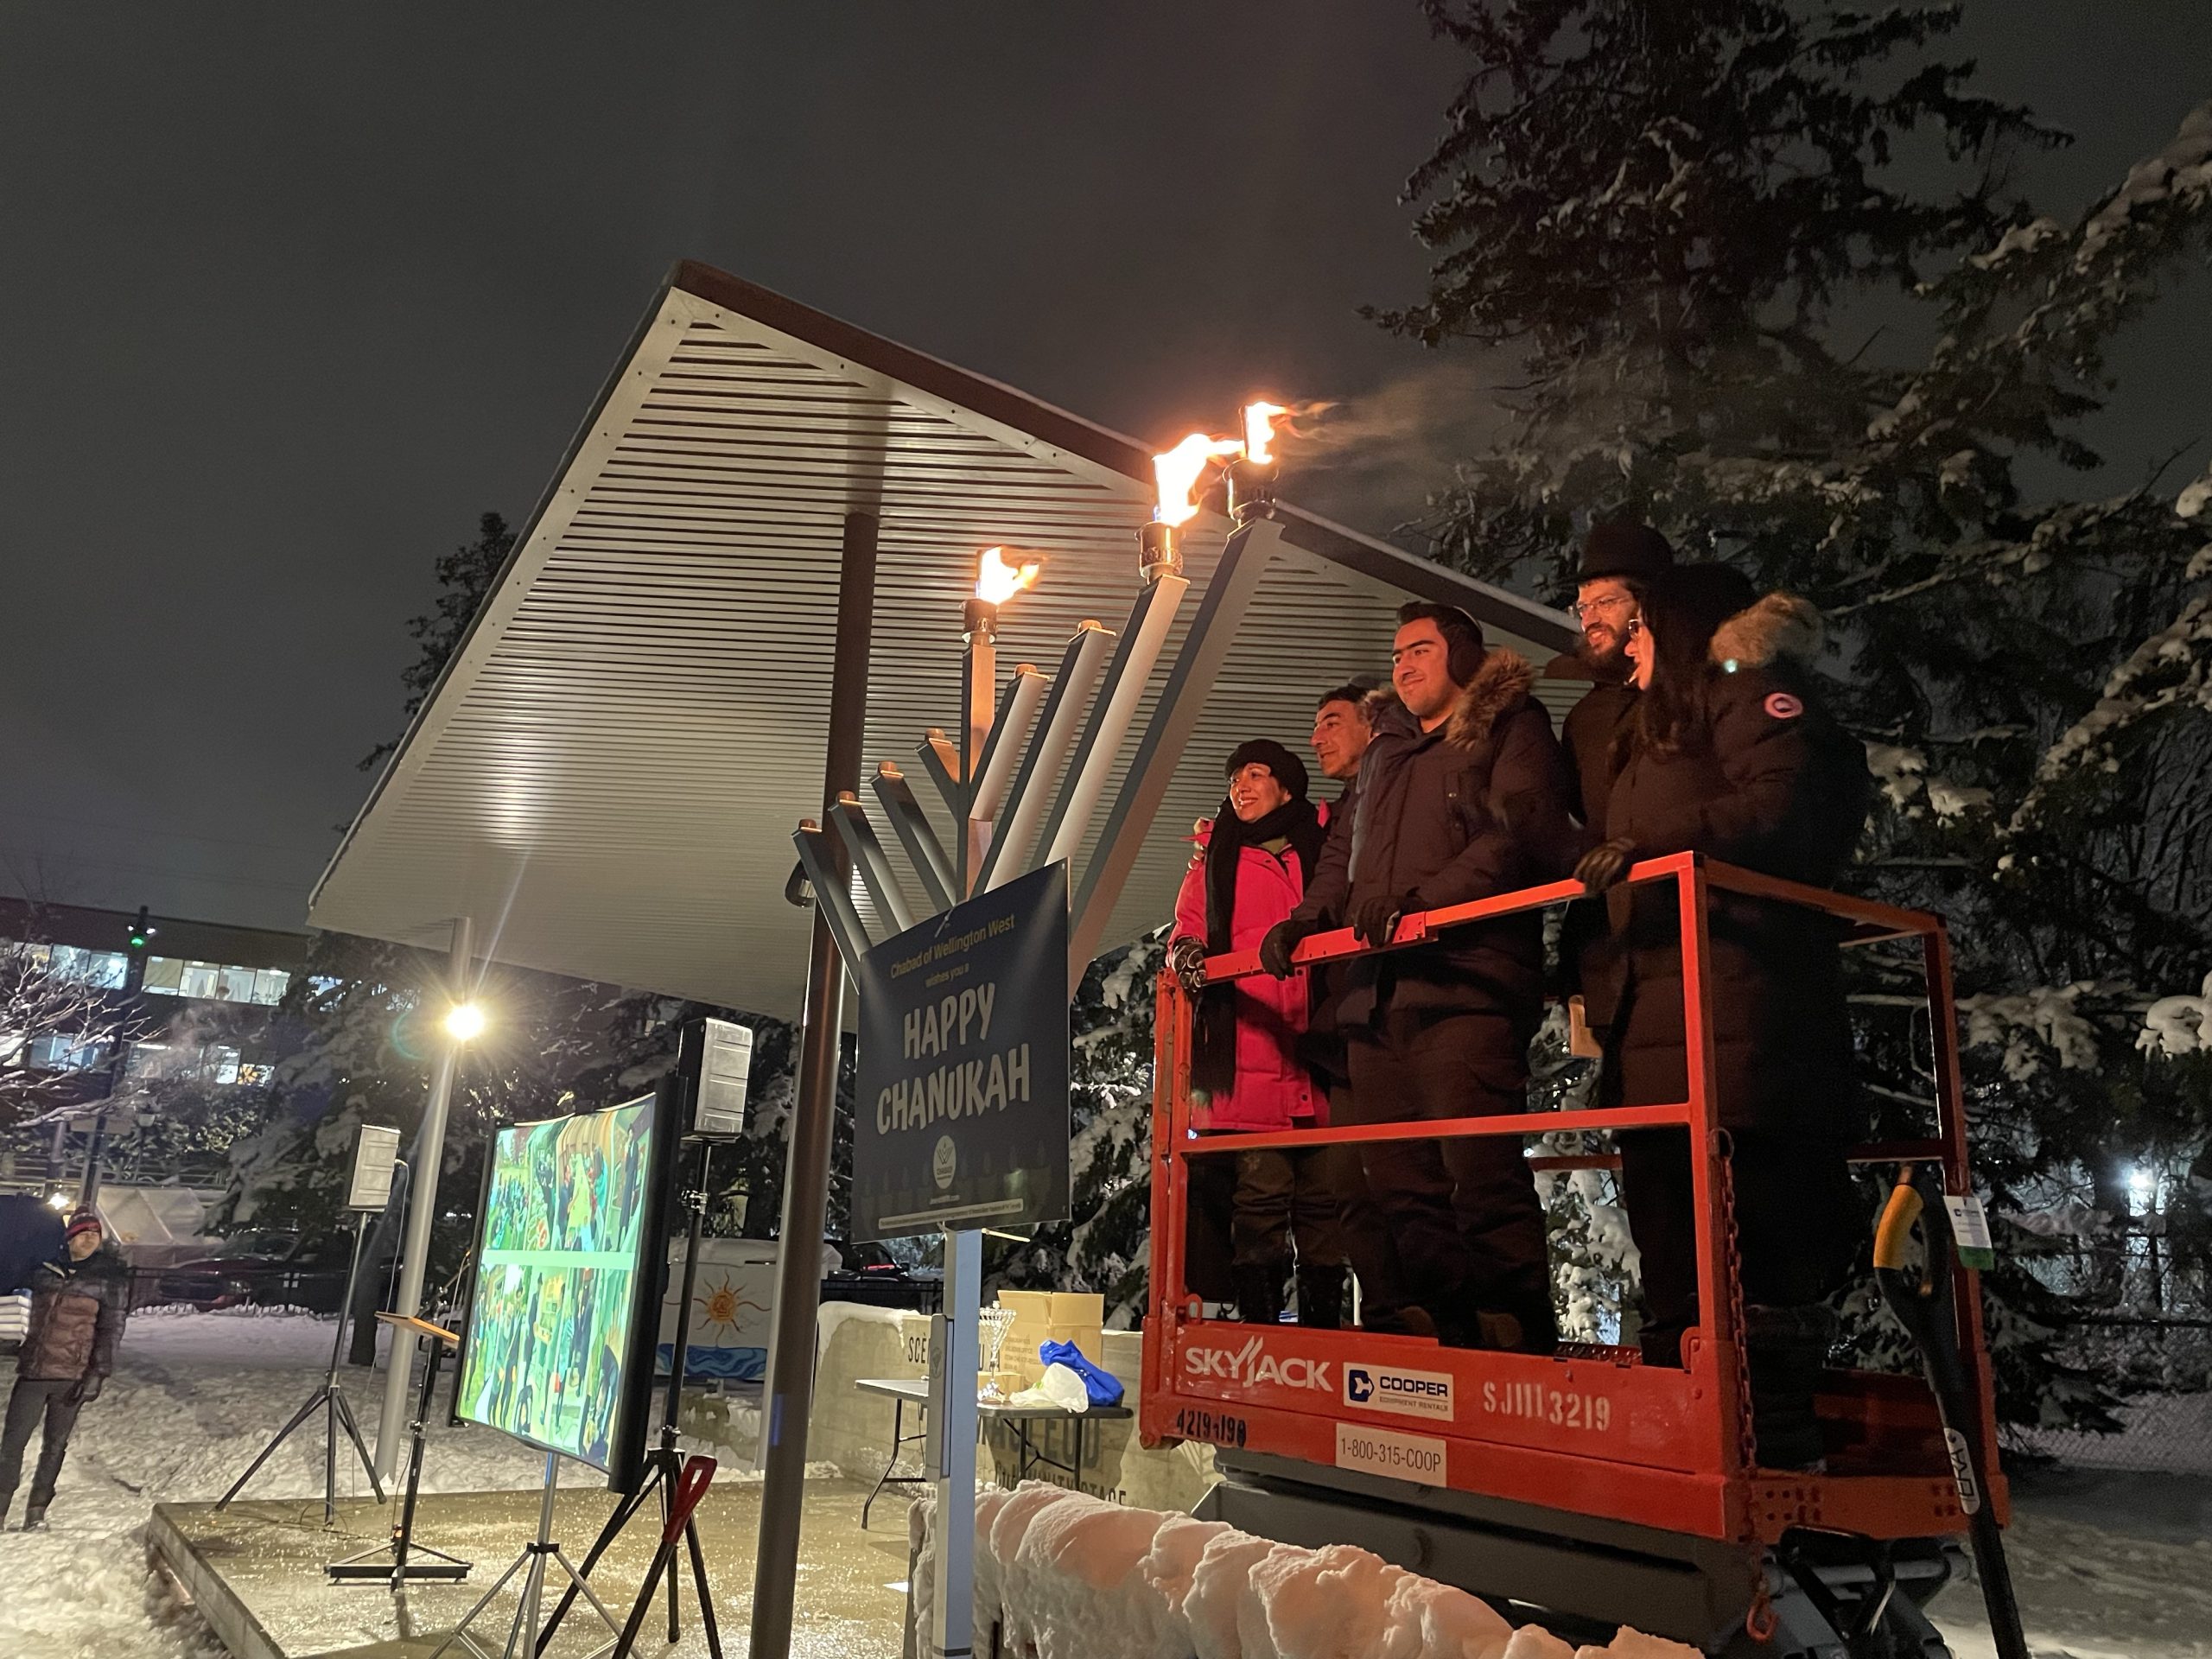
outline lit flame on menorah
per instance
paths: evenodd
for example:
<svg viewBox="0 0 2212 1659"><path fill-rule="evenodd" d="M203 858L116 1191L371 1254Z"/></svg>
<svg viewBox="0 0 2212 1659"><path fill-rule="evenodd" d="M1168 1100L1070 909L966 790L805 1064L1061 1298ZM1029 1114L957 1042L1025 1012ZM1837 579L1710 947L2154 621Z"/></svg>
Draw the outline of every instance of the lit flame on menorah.
<svg viewBox="0 0 2212 1659"><path fill-rule="evenodd" d="M958 830L953 846L941 839L901 767L879 764L870 785L906 868L899 869L857 793L841 794L823 827L804 820L796 836L804 872L849 961L874 945L849 886L832 877L834 833L878 917L899 932L969 897L1061 859L1074 865L1190 585L1182 570L1185 528L1198 513L1208 474L1222 474L1233 528L1170 677L1211 677L1272 545L1276 437L1288 408L1257 400L1241 410L1241 436L1192 433L1153 459L1157 495L1152 519L1139 531L1141 587L1124 628L1116 634L1093 619L1081 621L1050 679L1032 663L1017 663L1002 690L998 685L996 640L999 609L1040 579L1045 555L999 545L981 550L975 588L963 606L962 720L953 732L930 728L918 757ZM1087 872L1071 895L1071 976L1080 976L1135 855L1113 832L1125 827L1140 839L1197 715L1180 698L1159 698ZM1263 526L1270 532L1263 547L1245 546Z"/></svg>

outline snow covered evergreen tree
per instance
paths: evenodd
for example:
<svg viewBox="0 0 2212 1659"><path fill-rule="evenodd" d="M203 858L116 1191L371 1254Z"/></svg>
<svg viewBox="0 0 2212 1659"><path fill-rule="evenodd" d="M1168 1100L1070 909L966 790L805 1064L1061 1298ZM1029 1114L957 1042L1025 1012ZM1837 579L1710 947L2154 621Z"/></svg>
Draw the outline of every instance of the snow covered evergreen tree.
<svg viewBox="0 0 2212 1659"><path fill-rule="evenodd" d="M1887 798L1855 874L1863 892L1946 913L1955 931L1983 1175L1997 1211L2032 1218L2073 1195L2109 1224L2127 1215L2126 1171L2187 1164L2208 1134L2204 1096L2157 1077L2134 1041L2149 992L2198 982L2212 945L2212 474L2179 490L2153 476L2110 499L2068 500L2046 479L2097 464L2080 426L2110 396L2106 353L2183 260L2202 257L2212 214L2212 106L2075 224L2037 214L2000 189L2007 153L2059 139L2025 112L1972 93L1969 65L1929 60L1959 8L1789 6L1758 0L1427 0L1434 26L1476 60L1442 143L1410 181L1421 237L1439 253L1427 298L1380 321L1432 345L1468 341L1512 365L1499 433L1431 501L1437 552L1464 569L1566 597L1578 533L1593 517L1642 516L1695 556L1721 557L1821 604L1838 634L1834 695L1868 745ZM2078 1308L2012 1262L1991 1281L2003 1414L2014 1422L2101 1422L2105 1396L2063 1357L2056 1327ZM1867 1053L1887 1131L1913 1120L1903 1099L1926 1099L1924 1032L1872 1018ZM1866 963L1862 1011L1895 1014L1914 993L1910 975ZM1948 159L1958 176L1942 192L1909 183ZM1924 353L1887 347L1932 333Z"/></svg>

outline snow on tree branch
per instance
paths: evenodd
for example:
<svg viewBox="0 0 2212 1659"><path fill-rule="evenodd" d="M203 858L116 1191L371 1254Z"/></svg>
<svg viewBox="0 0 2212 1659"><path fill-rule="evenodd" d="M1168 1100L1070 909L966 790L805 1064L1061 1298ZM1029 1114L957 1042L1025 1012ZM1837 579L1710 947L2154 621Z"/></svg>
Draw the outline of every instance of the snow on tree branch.
<svg viewBox="0 0 2212 1659"><path fill-rule="evenodd" d="M2120 764L2114 748L2120 736L2161 713L2192 707L2212 711L2212 594L2191 598L2172 624L2144 641L2111 673L2095 705L2059 736L2040 760L2034 784L2013 815L2009 830L2018 833L2035 822L2050 786L2073 772L2093 766L2116 772Z"/></svg>
<svg viewBox="0 0 2212 1659"><path fill-rule="evenodd" d="M2099 1061L2095 1027L2076 1007L2082 995L2094 988L2086 981L2061 987L2035 987L2016 994L1991 994L1959 999L1958 1008L1967 1021L1966 1043L1968 1047L1995 1046L2003 1048L2002 1067L2006 1077L2017 1084L2029 1081L2044 1070L2053 1054L2062 1069L2094 1070Z"/></svg>
<svg viewBox="0 0 2212 1659"><path fill-rule="evenodd" d="M2212 1052L2212 974L2208 974L2197 995L2171 995L2155 1001L2144 1012L2142 1030L2138 1036L2135 1046L2145 1053L2175 1058L2198 1052Z"/></svg>

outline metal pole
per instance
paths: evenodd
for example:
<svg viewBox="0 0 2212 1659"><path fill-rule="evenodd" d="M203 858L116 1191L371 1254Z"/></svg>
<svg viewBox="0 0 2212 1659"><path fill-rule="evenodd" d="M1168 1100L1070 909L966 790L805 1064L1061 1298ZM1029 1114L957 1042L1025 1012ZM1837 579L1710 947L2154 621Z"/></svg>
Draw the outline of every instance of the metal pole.
<svg viewBox="0 0 2212 1659"><path fill-rule="evenodd" d="M128 1037L141 1029L146 952L136 944L127 957L124 988L125 1022L117 1045L117 1052L107 1070L107 1090L95 1116L76 1208L92 1209L100 1186L100 1162L105 1148L109 1109L127 1074L129 1054L133 1045Z"/></svg>
<svg viewBox="0 0 2212 1659"><path fill-rule="evenodd" d="M327 1382L334 1387L337 1384L343 1357L345 1336L361 1261L368 1211L357 1211L357 1224L344 1296L340 1302Z"/></svg>
<svg viewBox="0 0 2212 1659"><path fill-rule="evenodd" d="M978 1336L982 1234L970 1230L945 1233L945 1306L932 1323L931 1350L932 1376L926 1448L927 1467L936 1500L935 1585L926 1659L966 1659L973 1647L973 1567L977 1408Z"/></svg>
<svg viewBox="0 0 2212 1659"><path fill-rule="evenodd" d="M791 1643L820 1288L820 1262L835 1116L845 970L818 901L811 938L797 1090L790 1125L770 1374L764 1400L766 1452L749 1646L750 1659L786 1659ZM845 519L823 800L825 815L842 791L857 791L862 751L879 522L873 512L853 512ZM841 845L831 839L831 864L840 873L847 868Z"/></svg>
<svg viewBox="0 0 2212 1659"><path fill-rule="evenodd" d="M418 1315L431 1236L437 1209L444 1138L461 1044L445 1033L441 1024L442 1043L434 1071L416 1148L417 1170L410 1171L410 1200L399 1280L391 1310L404 1319ZM382 1408L378 1426L375 1465L379 1479L389 1481L395 1472L404 1433L409 1378L418 1338L410 1331L393 1327ZM463 916L454 922L449 969L451 994L457 1001L467 996L473 947L471 919Z"/></svg>

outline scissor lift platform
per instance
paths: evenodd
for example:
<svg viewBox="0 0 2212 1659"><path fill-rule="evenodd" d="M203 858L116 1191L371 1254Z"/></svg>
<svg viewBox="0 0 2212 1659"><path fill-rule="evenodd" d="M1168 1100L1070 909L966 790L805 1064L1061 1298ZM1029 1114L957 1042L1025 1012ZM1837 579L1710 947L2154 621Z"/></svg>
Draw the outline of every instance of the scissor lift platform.
<svg viewBox="0 0 2212 1659"><path fill-rule="evenodd" d="M1195 1138L1187 1085L1192 1003L1172 975L1160 976L1153 1133L1153 1254L1140 1429L1147 1443L1211 1443L1225 1478L1208 1511L1261 1535L1302 1543L1357 1541L1399 1563L1488 1597L1540 1606L1563 1622L1627 1623L1723 1654L1773 1659L1946 1653L1919 1608L1948 1577L1972 1523L1966 1493L2002 1521L2008 1497L1996 1465L1991 1382L1974 1274L1951 1263L1958 1345L1969 1383L1971 1465L1956 1469L1936 1397L1920 1378L1834 1370L1819 1395L1827 1467L1809 1474L1758 1467L1748 1431L1726 1142L1706 1081L1713 1075L1707 1005L1706 910L1709 887L1828 912L1848 944L1916 940L1922 947L1933 1037L1935 1137L1860 1148L1858 1161L1936 1172L1946 1192L1970 1192L1947 941L1940 920L1676 855L1637 865L1630 881L1672 881L1679 891L1690 1097L1681 1103ZM1689 1137L1697 1207L1701 1322L1685 1339L1681 1369L1648 1365L1634 1349L1567 1344L1549 1357L1452 1347L1411 1336L1208 1319L1183 1282L1190 1160L1262 1147L1658 1127L1677 1127ZM1446 928L1581 897L1571 881L1405 918L1387 950L1418 943ZM1347 931L1307 940L1296 960L1314 964L1364 950ZM1259 970L1255 952L1209 960L1210 982Z"/></svg>

